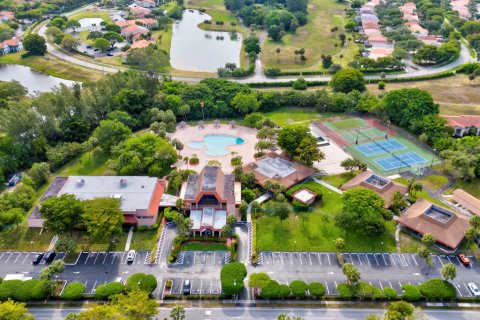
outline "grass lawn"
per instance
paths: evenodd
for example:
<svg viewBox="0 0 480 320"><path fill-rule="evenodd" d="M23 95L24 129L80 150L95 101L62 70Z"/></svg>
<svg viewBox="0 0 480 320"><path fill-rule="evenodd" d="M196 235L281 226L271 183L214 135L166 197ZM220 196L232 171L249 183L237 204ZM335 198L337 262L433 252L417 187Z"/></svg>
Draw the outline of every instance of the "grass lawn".
<svg viewBox="0 0 480 320"><path fill-rule="evenodd" d="M61 176L82 175L103 175L107 170L106 164L108 159L108 155L101 155L97 161L94 164L90 159L91 152L87 152L72 160L63 166L55 172L55 175Z"/></svg>
<svg viewBox="0 0 480 320"><path fill-rule="evenodd" d="M417 198L422 198L427 200L440 206L450 209L451 208L439 200L432 197L424 190L423 190L419 192L417 192L414 196ZM402 178L398 178L394 180L404 185L408 185L408 183L406 179Z"/></svg>
<svg viewBox="0 0 480 320"><path fill-rule="evenodd" d="M83 18L100 18L109 23L113 23L113 22L109 16L109 12L105 10L92 10L88 9L90 10L86 10L78 12L72 15L68 16L69 19L75 20L79 20Z"/></svg>
<svg viewBox="0 0 480 320"><path fill-rule="evenodd" d="M263 113L264 116L276 122L279 126L292 125L307 125L316 118L318 118L322 116L317 112L307 109L295 107L283 107L271 112Z"/></svg>
<svg viewBox="0 0 480 320"><path fill-rule="evenodd" d="M437 175L434 175L430 176L419 179L419 182L425 187L432 191L436 191L444 186L448 183L448 178L444 176Z"/></svg>
<svg viewBox="0 0 480 320"><path fill-rule="evenodd" d="M135 231L133 234L132 240L130 248L138 251L139 250L152 250L155 245L157 242L157 230L146 230L144 231Z"/></svg>
<svg viewBox="0 0 480 320"><path fill-rule="evenodd" d="M469 182L465 182L464 180L458 179L457 180L455 184L448 190L444 193L450 194L456 189L462 189L469 193L475 197L480 198L480 178L476 178Z"/></svg>
<svg viewBox="0 0 480 320"><path fill-rule="evenodd" d="M91 40L87 38L90 32L88 31L81 31L76 33L78 37L79 37L81 41L89 45L93 45L93 40Z"/></svg>
<svg viewBox="0 0 480 320"><path fill-rule="evenodd" d="M308 213L307 219L305 221L293 214L281 224L278 218L271 216L265 215L257 221L257 242L259 250L298 251L335 251L334 240L339 237L343 237L346 241L345 252L353 251L364 252L392 252L396 250L394 237L395 225L395 221L390 221L386 223L387 230L384 234L378 237L371 237L353 234L347 234L335 226L333 217L342 210L341 194L340 195L320 185L318 185L323 195L323 203L315 203L312 211Z"/></svg>
<svg viewBox="0 0 480 320"><path fill-rule="evenodd" d="M348 5L334 0L310 0L308 10L308 22L305 26L298 28L295 34L288 33L281 40L277 42L267 39L262 49L261 58L266 67L278 67L284 70L295 70L312 68L317 69L321 69L321 54L332 55L332 56L341 52L340 43L338 37L340 30L333 38L330 29L335 26L342 31L344 9L348 8ZM303 62L296 58L294 51L303 47L306 51L305 55L308 60ZM349 48L345 52L342 64L347 64L347 59L354 50ZM356 45L351 41L346 42L348 47ZM276 54L276 48L280 48L280 54Z"/></svg>
<svg viewBox="0 0 480 320"><path fill-rule="evenodd" d="M227 251L228 249L226 245L222 243L207 243L195 242L191 242L182 246L181 250L186 251Z"/></svg>
<svg viewBox="0 0 480 320"><path fill-rule="evenodd" d="M335 187L338 187L350 180L354 178L356 175L360 173L359 171L356 171L352 172L345 172L340 174L324 176L320 179L331 185Z"/></svg>
<svg viewBox="0 0 480 320"><path fill-rule="evenodd" d="M48 249L50 243L54 235L50 232L44 230L40 234L41 228L29 228L25 223L15 228L11 228L0 232L0 250L32 251L43 251Z"/></svg>
<svg viewBox="0 0 480 320"><path fill-rule="evenodd" d="M210 26L203 23L199 25L200 28L205 30L220 31L225 31L229 32L234 30L230 23L234 21L237 25L235 28L235 30L242 33L245 31L237 17L234 16L230 11L225 8L223 0L190 0L185 2L186 8L198 9L202 8L206 9L206 13L212 17L213 22ZM217 26L214 21L223 21L225 25L221 26Z"/></svg>
<svg viewBox="0 0 480 320"><path fill-rule="evenodd" d="M459 74L455 76L444 78L425 81L417 81L397 83L387 83L385 91L387 91L403 88L417 88L428 91L432 96L435 102L440 104L440 114L450 115L473 114L480 115L480 82L474 83L470 83L467 75ZM369 84L366 88L373 93L377 94L381 93L376 84Z"/></svg>
<svg viewBox="0 0 480 320"><path fill-rule="evenodd" d="M21 50L21 52L0 56L0 64L16 64L30 67L40 72L64 79L85 82L99 80L103 75L102 73L91 69L87 69L63 62L64 61L48 57L32 56L25 58L20 57L26 52Z"/></svg>

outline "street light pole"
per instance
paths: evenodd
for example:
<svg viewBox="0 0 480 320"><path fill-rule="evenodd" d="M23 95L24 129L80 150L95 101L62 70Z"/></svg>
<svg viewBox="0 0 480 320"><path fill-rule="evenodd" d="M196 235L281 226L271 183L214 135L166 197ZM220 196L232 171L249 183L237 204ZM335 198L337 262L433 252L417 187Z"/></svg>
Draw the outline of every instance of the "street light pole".
<svg viewBox="0 0 480 320"><path fill-rule="evenodd" d="M201 109L202 111L202 115L203 121L205 121L204 112L204 103L203 100L200 104Z"/></svg>

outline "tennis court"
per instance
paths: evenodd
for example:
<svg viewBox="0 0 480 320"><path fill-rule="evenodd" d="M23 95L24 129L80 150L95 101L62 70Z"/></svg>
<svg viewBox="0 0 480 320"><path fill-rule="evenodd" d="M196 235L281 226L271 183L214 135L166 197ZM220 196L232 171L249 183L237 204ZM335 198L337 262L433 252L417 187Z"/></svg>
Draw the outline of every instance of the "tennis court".
<svg viewBox="0 0 480 320"><path fill-rule="evenodd" d="M336 118L330 122L325 122L317 123L317 125L328 137L341 146L354 157L367 164L367 166L376 172L385 175L389 175L406 171L418 172L425 167L441 163L441 160L427 149L423 147L418 143L403 136L396 130L390 128L373 118L359 118Z"/></svg>
<svg viewBox="0 0 480 320"><path fill-rule="evenodd" d="M383 140L378 140L358 145L357 144L357 149L361 151L364 155L369 157L380 154L392 152L402 150L407 148L395 139L385 139Z"/></svg>
<svg viewBox="0 0 480 320"><path fill-rule="evenodd" d="M386 171L396 170L402 168L408 167L412 167L416 165L423 165L428 163L428 161L419 155L415 152L406 152L408 153L398 154L374 160L378 164Z"/></svg>

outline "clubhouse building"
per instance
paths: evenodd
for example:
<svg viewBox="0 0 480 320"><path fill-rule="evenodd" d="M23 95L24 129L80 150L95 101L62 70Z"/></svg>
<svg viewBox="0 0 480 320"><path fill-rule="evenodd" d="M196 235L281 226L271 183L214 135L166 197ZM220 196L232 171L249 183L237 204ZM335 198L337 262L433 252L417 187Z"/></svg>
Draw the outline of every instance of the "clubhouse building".
<svg viewBox="0 0 480 320"><path fill-rule="evenodd" d="M193 222L193 226L190 231L195 235L221 235L221 230L226 224L226 218L228 214L236 212L241 203L241 184L235 181L235 174L225 174L219 166L206 166L200 173L189 175L187 181L182 184L180 196L184 201L186 205L186 211L188 211Z"/></svg>
<svg viewBox="0 0 480 320"><path fill-rule="evenodd" d="M441 116L447 121L446 125L453 128L453 136L458 137L462 137L469 134L479 136L480 134L480 116L466 115L462 115L460 116Z"/></svg>

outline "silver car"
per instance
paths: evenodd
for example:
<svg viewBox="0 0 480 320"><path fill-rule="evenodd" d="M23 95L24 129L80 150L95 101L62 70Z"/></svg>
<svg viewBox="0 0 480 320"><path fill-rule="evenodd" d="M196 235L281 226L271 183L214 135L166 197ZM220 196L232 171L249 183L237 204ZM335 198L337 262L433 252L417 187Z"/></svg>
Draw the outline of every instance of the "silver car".
<svg viewBox="0 0 480 320"><path fill-rule="evenodd" d="M471 291L475 297L476 297L480 296L480 291L476 285L476 284L472 282L473 283L468 283L468 286Z"/></svg>
<svg viewBox="0 0 480 320"><path fill-rule="evenodd" d="M133 263L134 259L135 261L136 251L134 250L130 250L129 252L128 250L127 257L127 263Z"/></svg>

